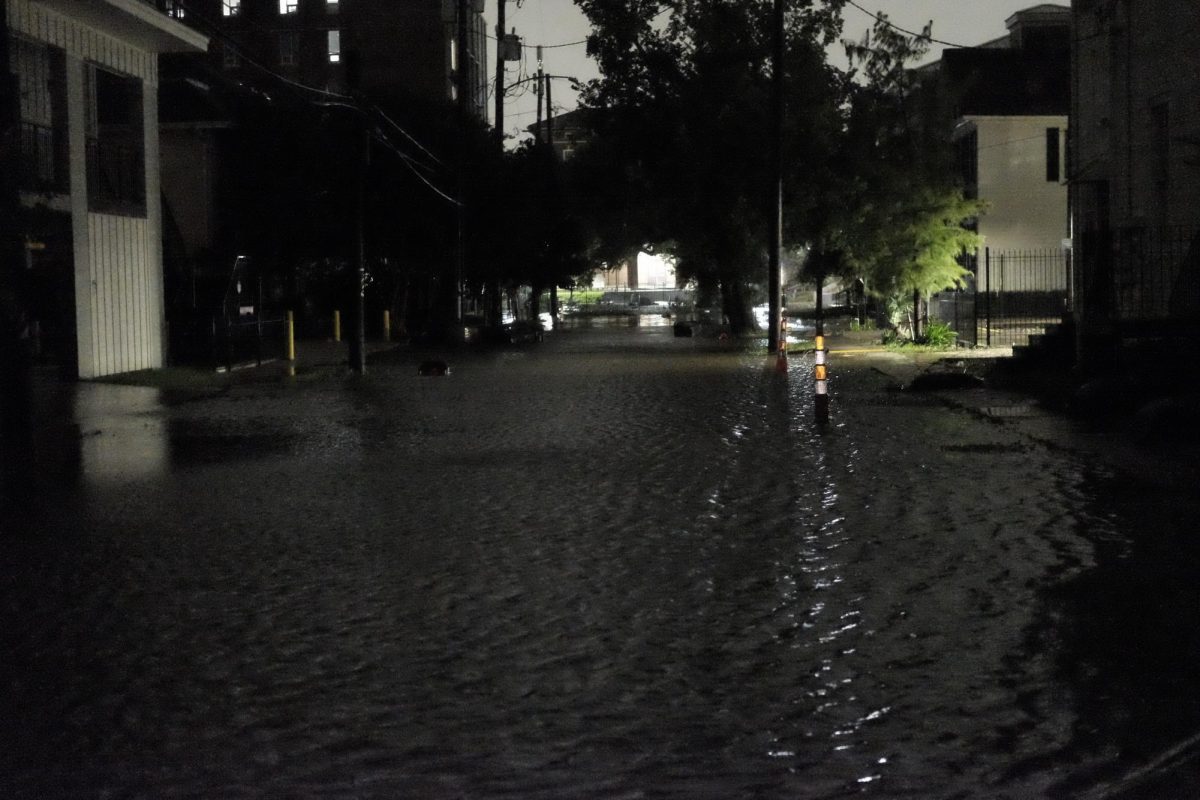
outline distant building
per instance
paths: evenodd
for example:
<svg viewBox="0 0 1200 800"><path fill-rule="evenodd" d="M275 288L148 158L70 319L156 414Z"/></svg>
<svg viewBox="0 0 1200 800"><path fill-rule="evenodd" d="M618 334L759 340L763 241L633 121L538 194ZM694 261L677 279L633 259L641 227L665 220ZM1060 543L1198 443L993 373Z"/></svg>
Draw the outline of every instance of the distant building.
<svg viewBox="0 0 1200 800"><path fill-rule="evenodd" d="M1070 95L1070 8L1046 4L1016 12L1006 20L1008 35L974 48L947 48L936 68L954 109L957 160L968 195L985 200L989 206L978 222L978 231L992 251L1024 251L1060 248L1069 231L1066 149Z"/></svg>
<svg viewBox="0 0 1200 800"><path fill-rule="evenodd" d="M1200 49L1195 38L1200 28L1200 8L1194 0L1075 0L1072 5L1075 20L1072 149L1073 224L1077 258L1077 313L1083 339L1134 336L1164 328L1149 323L1178 322L1181 328L1193 328L1200 313L1200 110Z"/></svg>
<svg viewBox="0 0 1200 800"><path fill-rule="evenodd" d="M528 126L526 130L537 139L551 144L560 160L568 161L575 155L578 149L586 143L592 134L586 123L584 110L576 109Z"/></svg>
<svg viewBox="0 0 1200 800"><path fill-rule="evenodd" d="M86 379L164 365L163 275L157 107L158 55L164 52L204 52L208 39L141 0L7 0L10 65L20 84L21 197L28 248L27 272L37 344L42 353Z"/></svg>
<svg viewBox="0 0 1200 800"><path fill-rule="evenodd" d="M459 66L467 70L473 111L486 121L489 89L488 40L482 0L467 0L468 50L462 58L458 52L457 0L189 0L185 3L157 0L169 12L201 31L214 33L209 56L213 65L234 76L266 69L309 87L343 92L354 84L366 94L416 99L431 105L458 98L457 77Z"/></svg>

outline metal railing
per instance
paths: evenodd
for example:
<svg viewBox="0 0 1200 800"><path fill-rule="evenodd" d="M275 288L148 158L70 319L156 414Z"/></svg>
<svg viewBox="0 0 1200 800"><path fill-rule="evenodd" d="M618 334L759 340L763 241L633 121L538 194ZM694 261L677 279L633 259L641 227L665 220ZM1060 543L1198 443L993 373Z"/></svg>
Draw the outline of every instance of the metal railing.
<svg viewBox="0 0 1200 800"><path fill-rule="evenodd" d="M20 185L25 191L65 193L69 187L69 176L66 138L55 131L52 127L22 120L20 124Z"/></svg>
<svg viewBox="0 0 1200 800"><path fill-rule="evenodd" d="M146 202L145 153L141 146L122 141L103 138L88 138L87 143L87 172L89 203L98 210L124 209L145 210Z"/></svg>
<svg viewBox="0 0 1200 800"><path fill-rule="evenodd" d="M1200 230L1178 227L1140 227L1122 229L1113 233L1109 245L1111 272L1111 305L1114 319L1120 322L1155 321L1194 319L1200 310Z"/></svg>
<svg viewBox="0 0 1200 800"><path fill-rule="evenodd" d="M958 334L959 342L968 345L990 347L1024 345L1034 336L1061 322L1071 312L1073 299L1071 251L1061 249L993 251L989 248L968 258L966 265L973 275L966 289L938 294L930 301L930 316L951 326Z"/></svg>

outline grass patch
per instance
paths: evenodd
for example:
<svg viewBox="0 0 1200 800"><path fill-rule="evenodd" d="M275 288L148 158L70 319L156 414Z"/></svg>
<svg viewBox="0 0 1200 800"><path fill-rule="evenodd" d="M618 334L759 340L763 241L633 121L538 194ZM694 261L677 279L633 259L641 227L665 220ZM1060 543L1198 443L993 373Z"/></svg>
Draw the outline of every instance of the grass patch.
<svg viewBox="0 0 1200 800"><path fill-rule="evenodd" d="M955 350L954 345L938 344L933 344L921 342L915 342L907 340L896 340L894 341L884 342L883 347L889 351L902 352L945 352Z"/></svg>

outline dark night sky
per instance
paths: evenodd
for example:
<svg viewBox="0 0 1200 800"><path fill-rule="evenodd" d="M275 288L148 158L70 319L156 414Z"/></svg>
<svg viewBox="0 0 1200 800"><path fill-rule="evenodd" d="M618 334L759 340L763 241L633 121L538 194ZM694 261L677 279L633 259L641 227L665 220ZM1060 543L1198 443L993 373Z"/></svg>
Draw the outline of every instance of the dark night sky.
<svg viewBox="0 0 1200 800"><path fill-rule="evenodd" d="M845 11L845 37L858 40L871 25L871 12L882 11L898 26L917 32L932 19L934 38L968 46L979 44L1005 34L1004 20L1016 11L1038 5L1035 0L855 0L866 12L849 5ZM515 0L509 0L507 7L507 28L515 28L529 46L520 65L510 63L506 84L536 72L537 66L533 44L551 45L576 42L585 38L589 31L586 19L571 0L522 0L519 8ZM544 51L545 70L552 74L574 76L584 80L597 76L595 65L586 57L584 45L549 48ZM536 120L536 100L529 83L525 92L515 92L506 105L506 130L512 135ZM556 81L552 91L555 110L560 113L574 107L577 99L566 81ZM497 0L486 0L486 17L494 29ZM830 51L834 63L845 62L839 46ZM943 46L936 43L928 58L937 58Z"/></svg>

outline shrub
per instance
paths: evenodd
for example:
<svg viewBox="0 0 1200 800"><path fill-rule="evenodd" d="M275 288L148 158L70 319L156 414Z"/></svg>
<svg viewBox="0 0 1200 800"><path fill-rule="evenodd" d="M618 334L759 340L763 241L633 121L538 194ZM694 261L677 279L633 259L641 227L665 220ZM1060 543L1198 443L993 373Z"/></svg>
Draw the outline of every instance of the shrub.
<svg viewBox="0 0 1200 800"><path fill-rule="evenodd" d="M951 348L956 344L957 334L946 322L928 321L921 342L935 348Z"/></svg>

